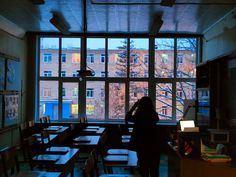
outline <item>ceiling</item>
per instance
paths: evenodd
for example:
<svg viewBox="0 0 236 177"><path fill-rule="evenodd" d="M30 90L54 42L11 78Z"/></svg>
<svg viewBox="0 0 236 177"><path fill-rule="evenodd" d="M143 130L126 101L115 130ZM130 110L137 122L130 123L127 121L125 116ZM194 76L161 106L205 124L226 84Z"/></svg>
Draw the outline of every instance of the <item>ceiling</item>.
<svg viewBox="0 0 236 177"><path fill-rule="evenodd" d="M236 0L176 0L176 4L172 7L160 6L160 0L86 0L86 15L83 19L84 10L83 5L83 0L43 0L46 2L42 5L36 5L31 2L33 0L0 0L0 15L4 17L26 31L37 32L59 32L49 21L52 17L52 11L61 14L70 27L70 32L75 33L79 33L85 30L88 33L140 33L149 34L150 28L155 18L156 14L162 14L163 25L161 27L160 32L165 33L194 33L201 34L233 9L236 7Z"/></svg>

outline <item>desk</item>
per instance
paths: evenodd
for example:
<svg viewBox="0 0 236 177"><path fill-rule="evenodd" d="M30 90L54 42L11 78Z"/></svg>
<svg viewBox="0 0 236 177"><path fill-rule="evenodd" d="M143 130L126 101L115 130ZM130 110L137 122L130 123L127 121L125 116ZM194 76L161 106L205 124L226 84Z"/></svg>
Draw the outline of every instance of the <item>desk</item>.
<svg viewBox="0 0 236 177"><path fill-rule="evenodd" d="M62 174L59 172L52 172L36 171L20 171L17 175L17 177L47 177L45 176L50 177L58 177Z"/></svg>
<svg viewBox="0 0 236 177"><path fill-rule="evenodd" d="M93 127L91 128L86 127L86 128L81 131L81 135L101 135L105 132L105 128L104 127L94 128Z"/></svg>
<svg viewBox="0 0 236 177"><path fill-rule="evenodd" d="M236 176L236 169L235 167L231 167L230 164L226 163L213 163L207 162L201 159L193 159L185 157L183 157L179 154L177 149L173 147L170 143L168 143L170 150L168 158L168 176L171 177L222 177L231 177Z"/></svg>
<svg viewBox="0 0 236 177"><path fill-rule="evenodd" d="M81 147L84 148L96 148L99 142L100 138L100 136L98 135L83 135L85 136L80 136L76 138L74 138L73 142L73 146L77 146L81 148ZM89 140L87 141L80 141L80 138L84 139L86 138Z"/></svg>
<svg viewBox="0 0 236 177"><path fill-rule="evenodd" d="M45 153L46 154L41 154L37 156L33 157L33 163L39 165L45 165L46 163L46 167L47 169L47 165L51 170L55 171L59 171L62 172L63 176L67 176L71 171L73 177L73 173L74 165L77 159L78 159L79 149L75 148L63 147L61 147L61 149L58 147L50 147L49 149L48 147ZM63 154L61 153L57 153L61 150L62 152L62 148L67 148L68 151Z"/></svg>

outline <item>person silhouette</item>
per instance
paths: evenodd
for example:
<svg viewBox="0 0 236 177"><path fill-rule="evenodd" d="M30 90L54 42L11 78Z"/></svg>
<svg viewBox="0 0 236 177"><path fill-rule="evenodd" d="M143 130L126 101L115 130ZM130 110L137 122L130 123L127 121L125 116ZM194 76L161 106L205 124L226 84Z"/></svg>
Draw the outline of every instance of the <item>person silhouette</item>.
<svg viewBox="0 0 236 177"><path fill-rule="evenodd" d="M133 131L131 135L130 144L130 150L136 150L137 154L138 161L140 173L142 177L149 177L149 175L152 177L159 177L160 154L161 149L162 139L161 133L159 128L156 124L159 120L158 112L156 112L150 97L145 96L133 104L131 108L126 114L125 118L126 122L133 122L134 124Z"/></svg>

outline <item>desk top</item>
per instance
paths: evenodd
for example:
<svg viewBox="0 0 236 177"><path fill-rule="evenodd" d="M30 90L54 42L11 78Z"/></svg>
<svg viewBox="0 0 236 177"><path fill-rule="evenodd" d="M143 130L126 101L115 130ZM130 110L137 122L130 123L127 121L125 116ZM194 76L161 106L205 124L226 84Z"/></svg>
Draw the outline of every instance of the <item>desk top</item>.
<svg viewBox="0 0 236 177"><path fill-rule="evenodd" d="M93 147L98 145L100 138L100 136L98 135L84 135L74 138L73 142L74 141L73 145L79 146L80 148L80 146L87 147L91 147L91 146ZM80 139L87 139L91 141L80 141Z"/></svg>

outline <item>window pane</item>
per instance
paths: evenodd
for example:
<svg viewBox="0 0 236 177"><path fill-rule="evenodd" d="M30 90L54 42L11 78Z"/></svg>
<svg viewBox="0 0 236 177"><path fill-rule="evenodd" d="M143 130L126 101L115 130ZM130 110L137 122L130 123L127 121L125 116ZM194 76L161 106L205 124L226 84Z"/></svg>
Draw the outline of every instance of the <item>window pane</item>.
<svg viewBox="0 0 236 177"><path fill-rule="evenodd" d="M47 77L57 77L58 75L58 68L59 64L58 60L59 56L59 38L46 38L42 37L41 39L40 37L40 76Z"/></svg>
<svg viewBox="0 0 236 177"><path fill-rule="evenodd" d="M128 54L127 47L127 39L123 38L111 38L109 39L108 40L108 57L109 55L108 64L108 76L111 77L127 77L127 52Z"/></svg>
<svg viewBox="0 0 236 177"><path fill-rule="evenodd" d="M158 38L160 39L155 39L155 77L162 78L173 78L174 72L173 73L174 67L174 39L170 38L165 38L167 39Z"/></svg>
<svg viewBox="0 0 236 177"><path fill-rule="evenodd" d="M105 96L104 92L105 88L105 82L101 81L89 81L87 82L86 97L86 114L88 119L104 120L105 118Z"/></svg>
<svg viewBox="0 0 236 177"><path fill-rule="evenodd" d="M177 40L177 55L176 62L177 72L176 74L178 78L195 78L196 76L196 48L197 50L196 43L196 38L180 38L178 39Z"/></svg>
<svg viewBox="0 0 236 177"><path fill-rule="evenodd" d="M62 56L61 54L62 70L62 71L67 73L66 74L65 76L60 75L63 77L76 77L77 75L73 74L76 72L77 74L77 70L80 70L80 63L81 59L80 50L80 38L62 38Z"/></svg>
<svg viewBox="0 0 236 177"><path fill-rule="evenodd" d="M95 77L101 77L101 72L104 72L105 70L105 65L102 59L102 63L101 61L101 56L104 56L105 54L105 39L103 38L88 38L87 41L87 66L95 71Z"/></svg>
<svg viewBox="0 0 236 177"><path fill-rule="evenodd" d="M46 116L50 116L51 120L58 120L58 82L56 81L40 81L40 98L39 117Z"/></svg>
<svg viewBox="0 0 236 177"><path fill-rule="evenodd" d="M62 107L62 118L69 119L73 119L78 118L78 111L79 107L78 102L78 83L63 83L63 88L65 91L65 95L64 93L62 100L63 98Z"/></svg>
<svg viewBox="0 0 236 177"><path fill-rule="evenodd" d="M147 58L148 58L149 50L149 40L147 39L130 39L130 77L148 77L148 64L149 62Z"/></svg>
<svg viewBox="0 0 236 177"><path fill-rule="evenodd" d="M172 84L168 83L158 83L160 84L156 84L156 111L158 112L160 120L161 119L166 119L171 120L172 118Z"/></svg>
<svg viewBox="0 0 236 177"><path fill-rule="evenodd" d="M195 99L196 91L196 84L193 82L177 82L176 89L176 120L180 120L181 119L183 115L184 105L185 100L190 99Z"/></svg>
<svg viewBox="0 0 236 177"><path fill-rule="evenodd" d="M129 104L130 109L136 101L144 96L148 96L148 82L130 82L130 88L129 99L130 97Z"/></svg>
<svg viewBox="0 0 236 177"><path fill-rule="evenodd" d="M125 84L123 83L110 83L109 86L109 118L112 119L124 119L125 115Z"/></svg>

